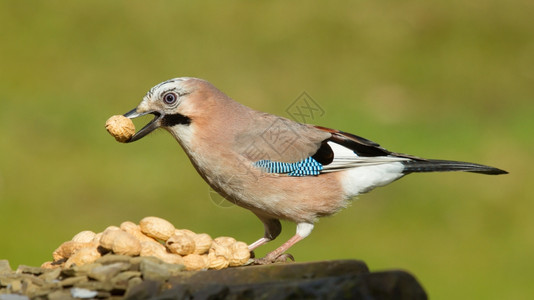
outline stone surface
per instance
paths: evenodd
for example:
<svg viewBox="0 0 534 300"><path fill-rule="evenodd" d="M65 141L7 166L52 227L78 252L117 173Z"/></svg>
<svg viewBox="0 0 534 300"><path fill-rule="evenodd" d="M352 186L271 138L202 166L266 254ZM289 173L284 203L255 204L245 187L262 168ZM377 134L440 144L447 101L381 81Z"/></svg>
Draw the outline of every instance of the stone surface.
<svg viewBox="0 0 534 300"><path fill-rule="evenodd" d="M8 260L0 260L0 274L7 273L11 273L12 271Z"/></svg>
<svg viewBox="0 0 534 300"><path fill-rule="evenodd" d="M14 294L0 294L0 300L29 300L29 297L24 295Z"/></svg>
<svg viewBox="0 0 534 300"><path fill-rule="evenodd" d="M105 265L101 265L92 269L88 273L89 277L98 281L108 281L115 276L121 272L129 269L129 264L124 262L118 262Z"/></svg>
<svg viewBox="0 0 534 300"><path fill-rule="evenodd" d="M94 263L77 267L50 270L25 266L19 266L16 271L12 271L7 261L0 261L0 296L0 300L9 299L15 300L24 299L182 299L250 299L254 298L269 299L318 298L325 299L427 299L425 292L414 277L410 273L400 270L376 272L370 272L366 264L360 261L352 260L327 261L304 263L291 263L237 267L219 270L185 271L183 266L165 263L154 257L131 257L108 254Z"/></svg>
<svg viewBox="0 0 534 300"><path fill-rule="evenodd" d="M59 276L61 272L61 270L60 269L56 269L52 270L49 270L38 276L40 278L46 282L52 282L52 281L57 279Z"/></svg>
<svg viewBox="0 0 534 300"><path fill-rule="evenodd" d="M140 263L139 267L143 277L146 280L164 281L168 279L170 277L170 273L165 267L163 264L154 262L150 260L144 260Z"/></svg>
<svg viewBox="0 0 534 300"><path fill-rule="evenodd" d="M364 262L349 260L347 261L331 261L307 263L278 264L263 266L252 266L206 272L187 272L169 279L169 284L161 294L168 298L172 298L174 292L177 297L189 296L193 298L204 299L219 296L238 299L243 298L282 299L307 298L342 299L427 299L426 294L415 278L407 272L397 271L370 273Z"/></svg>
<svg viewBox="0 0 534 300"><path fill-rule="evenodd" d="M93 298L97 296L98 294L98 292L87 289L81 288L75 288L77 287L70 289L71 296L75 298L80 298L84 299L89 298Z"/></svg>
<svg viewBox="0 0 534 300"><path fill-rule="evenodd" d="M16 272L19 273L28 274L39 275L43 273L45 271L39 267L35 267L23 265L21 265L17 268Z"/></svg>
<svg viewBox="0 0 534 300"><path fill-rule="evenodd" d="M134 286L127 291L124 298L132 300L137 299L141 300L142 299L152 299L157 296L160 292L160 288L163 282L149 280L145 280L139 284Z"/></svg>
<svg viewBox="0 0 534 300"><path fill-rule="evenodd" d="M131 262L133 258L129 256L125 255L104 255L96 260L95 263L99 263L103 265L106 265L116 263L129 263Z"/></svg>

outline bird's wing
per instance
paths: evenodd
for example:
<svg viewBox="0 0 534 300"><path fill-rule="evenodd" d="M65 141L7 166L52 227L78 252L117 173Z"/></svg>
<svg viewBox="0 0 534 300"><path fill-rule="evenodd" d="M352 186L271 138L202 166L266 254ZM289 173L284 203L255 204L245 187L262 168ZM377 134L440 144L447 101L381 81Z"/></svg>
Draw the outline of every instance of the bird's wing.
<svg viewBox="0 0 534 300"><path fill-rule="evenodd" d="M363 166L376 165L402 161L417 160L425 160L421 158L404 154L392 152L380 146L379 144L359 136L333 129L317 126L315 127L321 130L332 134L331 138L329 138L324 147L328 146L333 154L333 159L328 163L323 165L323 169L321 173L332 172Z"/></svg>
<svg viewBox="0 0 534 300"><path fill-rule="evenodd" d="M249 158L256 166L270 173L285 174L291 176L300 176L319 175L323 173L340 171L352 168L396 162L414 160L425 160L417 157L389 151L374 142L358 136L340 131L323 127L299 124L286 119L281 118L274 121L276 130L270 129L265 131L267 136L276 132L275 136L286 136L286 143L272 144L285 149L282 153L288 155L278 155L278 152L274 152L274 159L267 155L250 156ZM270 144L266 141L261 141L261 145ZM273 150L269 149L269 153L273 155Z"/></svg>
<svg viewBox="0 0 534 300"><path fill-rule="evenodd" d="M328 141L327 144L332 150L333 154L333 159L329 164L324 164L321 173L334 172L358 167L376 165L385 164L395 162L399 162L413 160L410 158L392 155L383 155L367 156L359 155L353 150L333 141Z"/></svg>
<svg viewBox="0 0 534 300"><path fill-rule="evenodd" d="M236 133L234 143L234 151L236 151L243 157L252 162L266 160L287 163L294 163L305 159L313 155L320 149L323 142L331 137L331 133L319 129L311 125L301 124L285 118L258 112L255 113L248 117L248 123L240 132Z"/></svg>

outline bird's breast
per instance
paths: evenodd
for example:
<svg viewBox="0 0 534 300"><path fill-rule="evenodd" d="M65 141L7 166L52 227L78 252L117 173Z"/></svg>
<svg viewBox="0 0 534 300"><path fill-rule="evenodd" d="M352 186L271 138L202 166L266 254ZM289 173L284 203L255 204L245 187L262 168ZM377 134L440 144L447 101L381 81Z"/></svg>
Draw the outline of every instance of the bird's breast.
<svg viewBox="0 0 534 300"><path fill-rule="evenodd" d="M318 217L330 215L347 206L347 198L337 173L329 173L316 176L306 176L298 177L268 173L263 171L247 158L233 151L229 139L218 136L197 134L194 119L190 127L183 126L171 132L181 145L199 174L212 188L228 200L237 205L273 218L284 219L296 222L314 222Z"/></svg>

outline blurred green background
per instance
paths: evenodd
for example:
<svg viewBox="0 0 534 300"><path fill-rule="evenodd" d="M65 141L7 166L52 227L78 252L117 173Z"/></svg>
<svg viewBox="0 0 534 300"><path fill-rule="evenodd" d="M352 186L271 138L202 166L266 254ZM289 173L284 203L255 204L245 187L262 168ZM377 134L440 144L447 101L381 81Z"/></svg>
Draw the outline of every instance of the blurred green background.
<svg viewBox="0 0 534 300"><path fill-rule="evenodd" d="M263 234L263 227L253 214L236 206L218 205L210 199L210 189L196 173L178 144L163 130L133 144L118 144L103 128L107 117L134 109L150 87L169 78L187 76L205 78L236 100L256 109L287 116L286 108L305 90L326 112L312 122L374 139L390 150L427 157L471 161L500 167L511 172L505 176L485 176L467 173L413 175L359 198L352 206L333 217L320 220L311 236L290 250L297 260L358 259L366 261L372 270L405 269L415 274L433 299L526 299L534 296L533 276L534 264L533 172L534 160L534 1L346 1L323 3L212 1L197 3L180 1L1 1L0 11L0 259L9 259L13 268L19 264L38 265L49 259L55 247L81 230L102 231L106 226L153 215L165 218L180 227L217 236L229 235L250 243ZM256 252L260 257L294 234L294 225L286 222L280 238ZM140 127L147 119L135 123Z"/></svg>

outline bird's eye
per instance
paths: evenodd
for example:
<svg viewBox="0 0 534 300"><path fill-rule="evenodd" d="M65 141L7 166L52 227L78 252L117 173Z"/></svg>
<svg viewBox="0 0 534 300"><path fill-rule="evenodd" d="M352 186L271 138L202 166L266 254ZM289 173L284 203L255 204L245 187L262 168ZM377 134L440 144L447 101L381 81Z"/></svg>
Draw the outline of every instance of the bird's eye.
<svg viewBox="0 0 534 300"><path fill-rule="evenodd" d="M163 96L163 100L165 103L166 104L171 105L175 103L176 102L178 97L177 94L173 93L174 92L169 92Z"/></svg>

